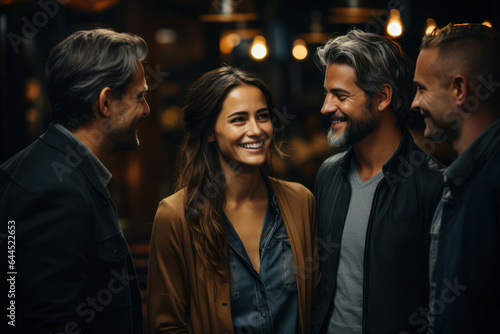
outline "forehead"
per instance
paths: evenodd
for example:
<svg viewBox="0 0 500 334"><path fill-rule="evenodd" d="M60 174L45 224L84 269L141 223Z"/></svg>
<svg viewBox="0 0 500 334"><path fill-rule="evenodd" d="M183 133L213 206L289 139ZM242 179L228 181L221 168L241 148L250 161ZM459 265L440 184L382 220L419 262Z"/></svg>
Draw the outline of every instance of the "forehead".
<svg viewBox="0 0 500 334"><path fill-rule="evenodd" d="M432 49L422 49L417 58L415 72L415 78L422 76L429 76L433 75L435 71L433 71L435 64L437 60L438 51L437 47Z"/></svg>
<svg viewBox="0 0 500 334"><path fill-rule="evenodd" d="M140 61L137 61L136 64L135 72L133 80L130 84L128 88L128 90L142 90L146 88L147 84L146 85L145 73L143 65Z"/></svg>
<svg viewBox="0 0 500 334"><path fill-rule="evenodd" d="M325 74L325 80L324 82L325 88L331 89L336 88L351 89L360 88L356 85L355 80L356 78L354 68L348 64L340 63L335 63L327 67Z"/></svg>
<svg viewBox="0 0 500 334"><path fill-rule="evenodd" d="M248 105L249 107L252 105L260 105L262 104L267 105L265 97L263 93L260 89L255 86L251 85L242 85L231 89L225 98L223 104L223 109L227 107L231 107L241 105Z"/></svg>

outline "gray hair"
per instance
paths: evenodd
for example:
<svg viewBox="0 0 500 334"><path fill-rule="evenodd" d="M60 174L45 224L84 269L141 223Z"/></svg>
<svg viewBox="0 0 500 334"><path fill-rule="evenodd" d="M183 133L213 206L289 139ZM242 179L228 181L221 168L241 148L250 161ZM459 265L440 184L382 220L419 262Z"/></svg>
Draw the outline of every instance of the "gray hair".
<svg viewBox="0 0 500 334"><path fill-rule="evenodd" d="M342 63L351 66L355 72L355 82L370 100L379 92L384 84L390 85L393 91L391 103L391 109L401 127L406 125L412 99L414 95L413 74L413 68L410 60L397 42L387 37L371 33L366 33L358 29L353 29L344 36L340 36L330 39L317 49L317 63L324 73L329 65L336 63Z"/></svg>
<svg viewBox="0 0 500 334"><path fill-rule="evenodd" d="M52 120L70 128L76 128L87 123L94 118L93 103L103 88L110 87L113 95L119 98L126 92L128 85L132 82L137 70L137 61L144 61L148 51L146 42L140 37L127 33L119 33L109 29L97 29L93 30L75 32L53 48L49 56L45 74L47 92L52 105Z"/></svg>

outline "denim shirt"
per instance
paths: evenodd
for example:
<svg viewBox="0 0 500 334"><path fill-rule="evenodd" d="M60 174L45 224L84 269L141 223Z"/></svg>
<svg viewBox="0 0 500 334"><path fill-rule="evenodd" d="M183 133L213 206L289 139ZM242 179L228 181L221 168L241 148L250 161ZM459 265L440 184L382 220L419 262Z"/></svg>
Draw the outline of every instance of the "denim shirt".
<svg viewBox="0 0 500 334"><path fill-rule="evenodd" d="M268 193L268 203L259 247L261 263L260 274L256 272L238 235L227 217L223 215L227 227L228 253L230 268L230 288L232 321L235 334L242 333L267 334L275 333L289 334L297 332L298 318L298 303L296 273L289 239L277 202L275 193L267 176L263 175Z"/></svg>

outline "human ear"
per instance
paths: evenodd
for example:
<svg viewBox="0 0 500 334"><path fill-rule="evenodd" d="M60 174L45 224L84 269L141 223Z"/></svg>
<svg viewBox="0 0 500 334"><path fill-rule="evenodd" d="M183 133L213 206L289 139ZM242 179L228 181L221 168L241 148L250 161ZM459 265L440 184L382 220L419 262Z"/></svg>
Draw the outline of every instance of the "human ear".
<svg viewBox="0 0 500 334"><path fill-rule="evenodd" d="M104 87L101 91L98 96L97 101L98 112L102 117L107 118L111 116L111 106L113 102L113 98L111 93L111 89L108 87Z"/></svg>
<svg viewBox="0 0 500 334"><path fill-rule="evenodd" d="M211 132L208 138L209 143L210 142L214 142L215 141L215 137L213 133L214 132Z"/></svg>
<svg viewBox="0 0 500 334"><path fill-rule="evenodd" d="M467 96L468 91L467 80L464 76L460 75L456 75L453 79L451 84L453 97L455 100L455 104L458 106L462 106L465 102L465 100Z"/></svg>
<svg viewBox="0 0 500 334"><path fill-rule="evenodd" d="M376 98L377 108L378 111L382 112L387 109L390 105L392 98L393 89L392 88L389 84L384 84L381 89L377 94Z"/></svg>

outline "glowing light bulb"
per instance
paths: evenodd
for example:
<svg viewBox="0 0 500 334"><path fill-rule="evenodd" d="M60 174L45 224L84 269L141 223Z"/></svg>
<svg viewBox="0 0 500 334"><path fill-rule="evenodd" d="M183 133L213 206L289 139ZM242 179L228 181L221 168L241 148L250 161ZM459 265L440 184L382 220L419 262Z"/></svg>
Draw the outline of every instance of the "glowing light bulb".
<svg viewBox="0 0 500 334"><path fill-rule="evenodd" d="M403 29L403 25L401 19L401 15L399 11L393 8L390 12L390 16L389 21L387 27L387 33L392 37L398 37L402 35Z"/></svg>
<svg viewBox="0 0 500 334"><path fill-rule="evenodd" d="M436 30L437 26L435 20L431 18L428 18L426 21L426 29L425 34L427 35L432 33L435 28Z"/></svg>
<svg viewBox="0 0 500 334"><path fill-rule="evenodd" d="M259 35L255 37L251 47L250 53L253 58L257 60L261 60L265 58L267 55L267 50L266 41L264 37Z"/></svg>
<svg viewBox="0 0 500 334"><path fill-rule="evenodd" d="M305 41L301 39L296 39L293 46L292 53L292 54L296 60L302 60L306 58L308 54L308 52Z"/></svg>

